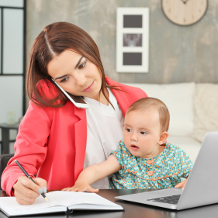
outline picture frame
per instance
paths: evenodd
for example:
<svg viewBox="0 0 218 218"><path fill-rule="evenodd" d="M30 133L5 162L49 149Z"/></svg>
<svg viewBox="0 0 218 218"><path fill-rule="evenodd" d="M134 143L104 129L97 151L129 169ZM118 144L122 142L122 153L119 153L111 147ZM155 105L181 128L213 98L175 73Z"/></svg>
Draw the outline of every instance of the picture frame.
<svg viewBox="0 0 218 218"><path fill-rule="evenodd" d="M121 7L117 9L117 22L116 45L116 69L118 73L148 73L149 69L149 8L137 8Z"/></svg>

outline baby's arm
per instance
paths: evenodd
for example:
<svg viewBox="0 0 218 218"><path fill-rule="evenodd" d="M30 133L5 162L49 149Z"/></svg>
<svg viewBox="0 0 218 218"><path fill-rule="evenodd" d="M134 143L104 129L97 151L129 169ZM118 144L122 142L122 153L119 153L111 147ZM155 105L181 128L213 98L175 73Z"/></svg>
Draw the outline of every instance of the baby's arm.
<svg viewBox="0 0 218 218"><path fill-rule="evenodd" d="M185 180L182 181L176 185L175 184L175 188L182 188L182 190L184 190L187 180L188 177L192 169L193 165L192 161L191 160L187 154L182 150L180 148L180 154L181 152L180 159L181 157L181 162L180 166L181 164L180 170L178 174L178 175L180 178L184 178Z"/></svg>
<svg viewBox="0 0 218 218"><path fill-rule="evenodd" d="M103 162L98 164L92 165L83 170L80 174L78 178L73 187L71 187L63 189L63 191L72 191L81 192L85 191L94 192L98 192L98 189L95 189L90 186L93 183L99 180L116 172L120 170L121 168L121 166L114 155L112 153L106 161Z"/></svg>
<svg viewBox="0 0 218 218"><path fill-rule="evenodd" d="M182 190L184 190L187 180L186 178L185 180L184 180L176 185L175 188L182 188Z"/></svg>

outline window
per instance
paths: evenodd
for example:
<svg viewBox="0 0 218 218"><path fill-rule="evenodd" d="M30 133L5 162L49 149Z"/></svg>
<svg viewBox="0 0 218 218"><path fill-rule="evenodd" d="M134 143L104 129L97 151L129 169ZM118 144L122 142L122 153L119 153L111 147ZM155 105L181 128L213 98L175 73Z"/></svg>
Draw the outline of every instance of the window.
<svg viewBox="0 0 218 218"><path fill-rule="evenodd" d="M24 78L25 76L25 22L26 0L0 0L0 123L6 123L13 124L13 122L18 122L19 117L22 117L25 112ZM1 135L0 140L1 142Z"/></svg>

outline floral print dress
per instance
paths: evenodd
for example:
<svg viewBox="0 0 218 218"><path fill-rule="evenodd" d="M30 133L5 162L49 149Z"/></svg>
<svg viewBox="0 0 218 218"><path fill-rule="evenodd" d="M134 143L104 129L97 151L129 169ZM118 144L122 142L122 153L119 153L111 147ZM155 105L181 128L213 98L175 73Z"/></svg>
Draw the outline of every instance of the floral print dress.
<svg viewBox="0 0 218 218"><path fill-rule="evenodd" d="M187 178L191 171L193 164L187 154L183 150L176 146L168 143L165 146L164 150L154 158L147 159L134 156L129 152L124 143L122 139L119 143L119 148L111 154L114 154L122 168L110 178L110 189L158 189L169 188L173 187L177 184Z"/></svg>

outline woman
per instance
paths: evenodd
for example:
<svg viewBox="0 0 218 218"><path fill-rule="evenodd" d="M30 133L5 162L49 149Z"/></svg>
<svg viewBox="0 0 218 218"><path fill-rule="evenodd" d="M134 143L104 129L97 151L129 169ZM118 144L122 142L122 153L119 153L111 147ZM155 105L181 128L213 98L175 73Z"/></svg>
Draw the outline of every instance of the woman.
<svg viewBox="0 0 218 218"><path fill-rule="evenodd" d="M117 83L105 76L98 49L95 43L89 35L83 30L72 24L64 22L58 22L47 26L39 35L35 40L31 50L29 66L27 74L26 87L30 102L29 107L19 127L19 132L15 144L15 155L10 161L2 176L2 188L10 196L15 196L18 203L23 204L32 204L39 195L39 189L59 190L68 187L73 186L78 176L83 169L90 165L99 163L107 159L111 152L117 148L119 140L122 138L122 131L123 119L127 109L134 102L139 99L148 96L140 89ZM86 110L75 107L53 83L52 79L66 91L72 95L77 96L81 96L88 104L90 108ZM16 158L31 176L37 175L36 184L26 177L14 162ZM105 178L92 186L98 188L108 188L108 179Z"/></svg>

